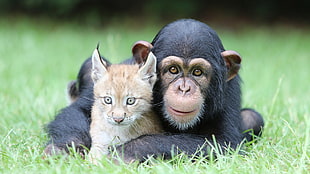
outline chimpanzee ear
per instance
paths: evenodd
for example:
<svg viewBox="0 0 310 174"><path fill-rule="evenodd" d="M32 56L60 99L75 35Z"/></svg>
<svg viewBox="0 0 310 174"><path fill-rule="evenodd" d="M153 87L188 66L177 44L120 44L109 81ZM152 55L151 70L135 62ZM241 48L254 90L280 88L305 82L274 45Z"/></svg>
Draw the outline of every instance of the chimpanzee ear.
<svg viewBox="0 0 310 174"><path fill-rule="evenodd" d="M100 52L99 54L98 46L94 51L92 55L92 71L91 76L94 83L96 83L99 79L103 77L103 76L107 71L107 64L100 56Z"/></svg>
<svg viewBox="0 0 310 174"><path fill-rule="evenodd" d="M221 54L225 61L226 65L226 66L228 69L227 80L225 81L228 81L232 79L237 75L241 65L241 56L235 51L229 50L225 50L227 51L223 51Z"/></svg>
<svg viewBox="0 0 310 174"><path fill-rule="evenodd" d="M139 69L138 73L139 73L142 80L147 80L150 84L153 87L155 83L157 77L156 74L156 63L157 61L155 55L151 52L149 52L147 59L144 65Z"/></svg>
<svg viewBox="0 0 310 174"><path fill-rule="evenodd" d="M146 62L147 56L149 55L150 51L151 50L153 46L149 42L145 41L138 41L133 45L132 49L132 53L135 60L137 64L140 64Z"/></svg>

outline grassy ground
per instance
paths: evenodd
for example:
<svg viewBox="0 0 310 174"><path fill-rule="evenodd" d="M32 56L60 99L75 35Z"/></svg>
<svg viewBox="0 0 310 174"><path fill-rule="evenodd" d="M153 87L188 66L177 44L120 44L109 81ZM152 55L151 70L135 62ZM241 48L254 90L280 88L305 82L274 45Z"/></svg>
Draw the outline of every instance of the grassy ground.
<svg viewBox="0 0 310 174"><path fill-rule="evenodd" d="M237 50L243 56L243 64L241 72L243 79L243 107L253 107L263 114L266 124L263 136L259 142L248 149L248 156L243 156L235 154L227 156L220 156L216 162L200 160L194 164L185 158L176 158L170 161L159 161L151 165L123 165L117 166L106 161L100 166L94 166L79 158L71 157L67 159L48 159L44 161L41 157L43 148L47 138L42 127L53 118L57 111L66 105L65 87L68 81L75 78L80 65L92 52L99 40L101 44L100 52L114 62L119 62L130 55L131 45L138 40L145 40L150 41L161 27L156 25L139 28L135 26L125 27L121 24L110 27L97 27L67 23L57 23L24 19L0 19L0 154L0 173L104 173L219 173L307 173L310 169L310 148L310 116L309 105L310 89L309 85L310 45L310 30L293 30L279 27L275 28L245 28L235 32L214 27L218 32L226 49Z"/></svg>

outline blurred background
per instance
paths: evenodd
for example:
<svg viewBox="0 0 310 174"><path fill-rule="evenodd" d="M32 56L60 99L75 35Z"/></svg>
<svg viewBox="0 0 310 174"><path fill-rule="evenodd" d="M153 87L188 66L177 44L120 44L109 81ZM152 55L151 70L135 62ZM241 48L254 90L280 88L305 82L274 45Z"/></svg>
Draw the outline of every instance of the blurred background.
<svg viewBox="0 0 310 174"><path fill-rule="evenodd" d="M158 31L165 25L179 18L194 18L206 23L212 27L219 35L225 48L238 51L243 58L241 74L245 82L243 86L244 90L245 105L252 106L255 102L253 98L260 98L264 104L266 95L257 95L257 93L268 93L268 99L272 98L279 81L284 76L291 76L290 80L286 79L283 83L293 86L294 92L304 95L305 90L310 91L306 85L295 85L299 82L304 84L304 79L309 73L308 68L302 68L309 62L310 38L310 0L279 0L257 1L239 0L235 1L223 0L137 0L133 1L109 0L0 0L0 80L9 81L15 81L19 78L19 82L31 83L27 80L38 79L31 86L41 84L43 88L50 84L50 80L55 79L54 84L58 86L56 92L70 80L75 79L79 68L82 63L91 53L97 43L101 43L101 53L113 63L117 63L131 56L131 45L138 40L145 40L151 42ZM10 83L0 86L0 90L14 93L20 85ZM257 86L257 81L264 82L265 87ZM17 76L18 72L27 77Z"/></svg>
<svg viewBox="0 0 310 174"><path fill-rule="evenodd" d="M3 16L17 16L46 17L51 19L72 20L76 20L80 22L102 25L106 25L107 23L117 19L130 19L136 22L144 22L149 20L153 20L166 22L178 18L193 18L215 22L233 26L248 23L280 24L278 23L306 25L310 23L310 0L279 0L257 1L239 0L235 1L223 0L139 0L132 1L114 0L0 0L0 14Z"/></svg>

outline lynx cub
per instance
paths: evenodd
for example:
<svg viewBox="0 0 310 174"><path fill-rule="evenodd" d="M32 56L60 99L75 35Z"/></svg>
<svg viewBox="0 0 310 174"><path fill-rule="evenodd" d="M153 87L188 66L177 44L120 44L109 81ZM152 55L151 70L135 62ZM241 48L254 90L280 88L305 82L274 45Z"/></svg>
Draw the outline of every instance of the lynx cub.
<svg viewBox="0 0 310 174"><path fill-rule="evenodd" d="M92 109L91 118L90 133L92 140L92 144L90 152L91 161L95 163L100 158L109 151L108 146L122 144L143 134L149 134L160 133L162 129L160 125L159 120L151 111L152 89L156 80L156 57L150 52L144 65L140 69L138 65L127 65L123 64L107 66L106 62L100 58L98 50L96 48L92 56L92 78L94 82L94 103Z"/></svg>

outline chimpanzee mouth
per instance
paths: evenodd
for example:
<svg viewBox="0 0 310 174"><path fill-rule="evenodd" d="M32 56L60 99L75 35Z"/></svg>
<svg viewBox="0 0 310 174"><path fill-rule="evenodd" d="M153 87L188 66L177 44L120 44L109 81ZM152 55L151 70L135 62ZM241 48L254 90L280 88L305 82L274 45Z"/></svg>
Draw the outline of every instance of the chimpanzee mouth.
<svg viewBox="0 0 310 174"><path fill-rule="evenodd" d="M198 108L194 110L188 111L181 111L174 108L170 106L166 106L165 114L165 118L168 120L170 124L174 126L178 129L181 130L185 130L195 125L200 119L200 109Z"/></svg>
<svg viewBox="0 0 310 174"><path fill-rule="evenodd" d="M197 109L195 109L191 111L181 111L171 107L172 106L168 106L167 109L169 113L175 116L187 116L195 114L197 111Z"/></svg>

